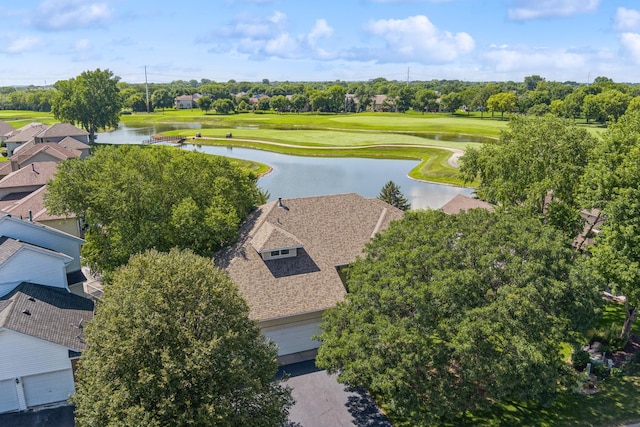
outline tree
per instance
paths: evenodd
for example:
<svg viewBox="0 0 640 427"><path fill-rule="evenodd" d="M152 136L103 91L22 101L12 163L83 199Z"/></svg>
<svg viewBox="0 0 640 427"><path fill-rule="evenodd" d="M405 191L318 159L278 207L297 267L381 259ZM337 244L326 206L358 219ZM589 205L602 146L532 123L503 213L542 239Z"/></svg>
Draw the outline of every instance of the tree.
<svg viewBox="0 0 640 427"><path fill-rule="evenodd" d="M572 238L582 226L577 196L581 176L587 163L590 152L595 145L595 140L587 130L565 120L551 117L537 117L515 116L510 121L507 130L502 133L499 141L494 144L487 144L478 149L470 148L461 159L461 174L466 182L471 182L479 176L480 183L476 191L480 198L506 207L525 206L549 223L565 231Z"/></svg>
<svg viewBox="0 0 640 427"><path fill-rule="evenodd" d="M364 258L357 260L346 272L348 293L345 300L323 315L317 365L339 375L339 381L352 386L362 386L380 399L393 414L410 425L457 425L454 421L466 411L486 409L496 402L547 402L553 395L567 373L561 352L561 343L571 341L572 332L592 314L600 299L597 290L571 279L575 253L561 234L517 209L505 214L476 209L457 215L447 215L440 211L413 211L405 214L404 219L394 222L366 247Z"/></svg>
<svg viewBox="0 0 640 427"><path fill-rule="evenodd" d="M289 109L290 103L288 99L285 96L281 95L277 95L272 98L271 99L271 108L275 110L279 113L285 112Z"/></svg>
<svg viewBox="0 0 640 427"><path fill-rule="evenodd" d="M256 323L248 318L248 307L231 280L208 259L177 250L162 254L154 250L132 257L127 265L117 271L102 298L94 320L84 329L88 349L83 353L77 373L76 393L73 397L77 425L82 427L113 425L168 426L214 425L219 426L282 426L292 403L290 390L272 381L277 369L275 344L265 342Z"/></svg>
<svg viewBox="0 0 640 427"><path fill-rule="evenodd" d="M410 209L410 204L404 196L401 191L400 187L392 181L388 181L382 188L378 197L381 200L391 205L404 211Z"/></svg>
<svg viewBox="0 0 640 427"><path fill-rule="evenodd" d="M221 247L235 241L241 220L257 205L264 202L253 175L239 168L225 158L166 147L109 146L98 149L95 155L84 160L74 159L60 164L54 179L48 185L46 204L52 213L74 213L87 224L83 257L92 267L107 273L127 262L130 256L150 248L166 251L173 247L190 248L199 255L211 256Z"/></svg>
<svg viewBox="0 0 640 427"><path fill-rule="evenodd" d="M438 97L437 93L435 91L427 89L419 89L416 93L415 98L413 102L413 109L422 113L423 115L425 111L431 111L437 108L437 104L436 101Z"/></svg>
<svg viewBox="0 0 640 427"><path fill-rule="evenodd" d="M640 214L640 112L632 112L624 115L619 121L610 124L601 141L594 150L583 179L583 199L586 207L601 209L601 217L606 218L595 240L595 245L589 249L592 255L589 263L599 279L603 289L609 288L626 296L625 303L626 318L620 334L621 339L628 339L633 322L638 316L638 308L640 304L640 227L638 223Z"/></svg>
<svg viewBox="0 0 640 427"><path fill-rule="evenodd" d="M336 113L341 112L344 108L345 102L346 90L343 86L337 85L333 85L326 89L326 94L328 98L330 110Z"/></svg>
<svg viewBox="0 0 640 427"><path fill-rule="evenodd" d="M481 113L481 120L483 117L484 111L487 110L487 102L490 97L500 92L499 88L496 84L492 83L487 83L482 89L478 91L471 104L473 109L480 109Z"/></svg>
<svg viewBox="0 0 640 427"><path fill-rule="evenodd" d="M516 108L517 102L517 98L515 94L511 92L503 92L490 96L487 100L487 107L489 111L494 112L501 112L501 119L504 119L504 113L512 111Z"/></svg>
<svg viewBox="0 0 640 427"><path fill-rule="evenodd" d="M266 111L270 109L270 99L267 97L261 97L258 102L257 106L258 110L265 111Z"/></svg>
<svg viewBox="0 0 640 427"><path fill-rule="evenodd" d="M153 92L151 96L151 101L154 108L160 108L164 111L165 108L169 108L173 107L173 99L170 95L167 90L163 89L158 89Z"/></svg>
<svg viewBox="0 0 640 427"><path fill-rule="evenodd" d="M198 99L197 103L199 108L206 114L209 110L211 110L213 103L212 99L207 96L203 96Z"/></svg>
<svg viewBox="0 0 640 427"><path fill-rule="evenodd" d="M120 118L120 113L122 106L117 85L119 77L114 76L111 71L97 69L93 71L85 71L75 78L56 82L54 86L57 90L52 100L51 110L57 120L79 125L89 133L90 143L95 142L96 132L101 129L110 128L117 128Z"/></svg>
<svg viewBox="0 0 640 427"><path fill-rule="evenodd" d="M218 114L228 114L234 111L234 105L232 101L230 99L222 98L223 99L218 99L213 102L212 106Z"/></svg>
<svg viewBox="0 0 640 427"><path fill-rule="evenodd" d="M452 114L463 105L463 102L461 94L457 92L452 92L441 96L440 105L442 110L450 112Z"/></svg>
<svg viewBox="0 0 640 427"><path fill-rule="evenodd" d="M309 101L308 97L306 95L302 94L294 94L292 97L291 101L291 105L294 110L298 113L300 113L307 105Z"/></svg>

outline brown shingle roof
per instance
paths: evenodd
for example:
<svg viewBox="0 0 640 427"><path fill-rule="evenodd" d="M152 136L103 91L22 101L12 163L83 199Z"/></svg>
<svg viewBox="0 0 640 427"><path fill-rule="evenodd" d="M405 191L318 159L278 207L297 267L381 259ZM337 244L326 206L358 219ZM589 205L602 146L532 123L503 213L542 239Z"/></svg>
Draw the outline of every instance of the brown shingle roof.
<svg viewBox="0 0 640 427"><path fill-rule="evenodd" d="M0 135L4 135L15 130L15 128L9 124L4 121L1 121L0 119Z"/></svg>
<svg viewBox="0 0 640 427"><path fill-rule="evenodd" d="M45 185L48 180L55 174L57 167L57 162L37 162L11 173L2 179L0 181L0 188L13 188L38 185Z"/></svg>
<svg viewBox="0 0 640 427"><path fill-rule="evenodd" d="M76 351L85 350L84 335L80 325L85 326L93 317L94 303L90 300L70 293L61 289L28 283L22 283L8 294L0 298L0 328L4 328L62 345Z"/></svg>
<svg viewBox="0 0 640 427"><path fill-rule="evenodd" d="M494 211L494 206L484 201L463 195L457 195L450 201L441 207L442 211L447 214L457 214L461 212L466 212L471 209L485 209L490 211Z"/></svg>
<svg viewBox="0 0 640 427"><path fill-rule="evenodd" d="M32 122L12 132L11 135L7 140L7 142L26 142L30 140L48 127L41 123L36 122Z"/></svg>
<svg viewBox="0 0 640 427"><path fill-rule="evenodd" d="M88 132L73 125L69 123L57 123L50 126L37 135L38 138L56 138L68 136L87 136L90 134Z"/></svg>
<svg viewBox="0 0 640 427"><path fill-rule="evenodd" d="M270 319L317 311L332 307L343 298L346 292L336 268L352 263L361 253L365 245L375 233L386 228L391 221L402 218L403 212L377 199L367 199L353 193L347 194L289 199L282 201L286 208L278 208L278 202L272 202L258 208L244 223L238 243L228 250L221 252L215 262L228 272L249 304L251 318L259 320ZM304 249L299 249L296 257L264 261L253 246L252 239L261 240L264 226L281 229L304 245Z"/></svg>
<svg viewBox="0 0 640 427"><path fill-rule="evenodd" d="M81 152L75 149L69 149L62 146L57 143L44 143L32 144L30 142L17 148L14 152L14 154L10 159L17 161L21 168L24 164L28 164L30 159L40 153L46 153L53 158L61 161L73 158L80 157Z"/></svg>
<svg viewBox="0 0 640 427"><path fill-rule="evenodd" d="M3 204L2 201L4 201L8 198L4 197L0 203L0 207L6 214L10 214L15 217L24 218L29 218L29 212L31 212L33 221L43 221L61 219L75 218L75 216L53 215L48 212L44 205L44 196L47 190L46 185L36 190L27 194L10 204L7 203Z"/></svg>
<svg viewBox="0 0 640 427"><path fill-rule="evenodd" d="M79 150L89 150L90 146L79 140L74 138L71 136L67 136L57 144L61 146L68 149Z"/></svg>

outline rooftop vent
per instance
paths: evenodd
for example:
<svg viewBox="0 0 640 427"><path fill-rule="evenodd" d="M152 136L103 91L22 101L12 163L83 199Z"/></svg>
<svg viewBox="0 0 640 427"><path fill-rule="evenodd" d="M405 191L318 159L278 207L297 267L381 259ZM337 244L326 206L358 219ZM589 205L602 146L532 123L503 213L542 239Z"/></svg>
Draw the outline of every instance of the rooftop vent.
<svg viewBox="0 0 640 427"><path fill-rule="evenodd" d="M22 311L22 313L27 315L30 316L31 314L29 310L26 309Z"/></svg>
<svg viewBox="0 0 640 427"><path fill-rule="evenodd" d="M289 208L285 206L282 202L282 198L280 196L278 199L277 207L288 211L289 209Z"/></svg>
<svg viewBox="0 0 640 427"><path fill-rule="evenodd" d="M34 302L36 301L35 298L31 297L29 297L28 300Z"/></svg>

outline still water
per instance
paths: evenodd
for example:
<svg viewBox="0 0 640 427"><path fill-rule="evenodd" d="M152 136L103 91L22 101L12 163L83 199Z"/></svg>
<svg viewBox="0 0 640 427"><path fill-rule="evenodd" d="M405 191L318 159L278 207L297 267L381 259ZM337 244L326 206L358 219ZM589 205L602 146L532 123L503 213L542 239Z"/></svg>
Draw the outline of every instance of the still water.
<svg viewBox="0 0 640 427"><path fill-rule="evenodd" d="M309 196L355 192L365 197L376 197L385 183L391 180L400 186L402 192L411 203L413 209L432 208L439 208L458 194L472 195L473 189L448 186L411 180L406 174L417 165L418 161L353 158L330 158L293 156L258 150L216 146L202 146L186 144L183 148L188 150L260 162L272 166L273 172L259 179L259 186L270 193L270 200ZM181 124L174 127L163 127L133 128L121 126L118 130L107 133L100 134L97 140L100 143L122 144L129 143L137 144L155 133L171 129L189 127Z"/></svg>

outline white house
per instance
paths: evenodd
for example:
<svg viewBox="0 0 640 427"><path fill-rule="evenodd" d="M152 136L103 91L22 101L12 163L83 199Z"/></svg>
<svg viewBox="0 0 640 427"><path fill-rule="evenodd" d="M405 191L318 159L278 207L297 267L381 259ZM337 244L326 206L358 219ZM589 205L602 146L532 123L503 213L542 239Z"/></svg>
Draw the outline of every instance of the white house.
<svg viewBox="0 0 640 427"><path fill-rule="evenodd" d="M92 301L69 293L64 289L27 283L22 283L11 292L0 299L0 413L27 409L40 405L66 401L74 391L74 380L73 373L77 359L85 348L83 328L93 317L94 305Z"/></svg>

